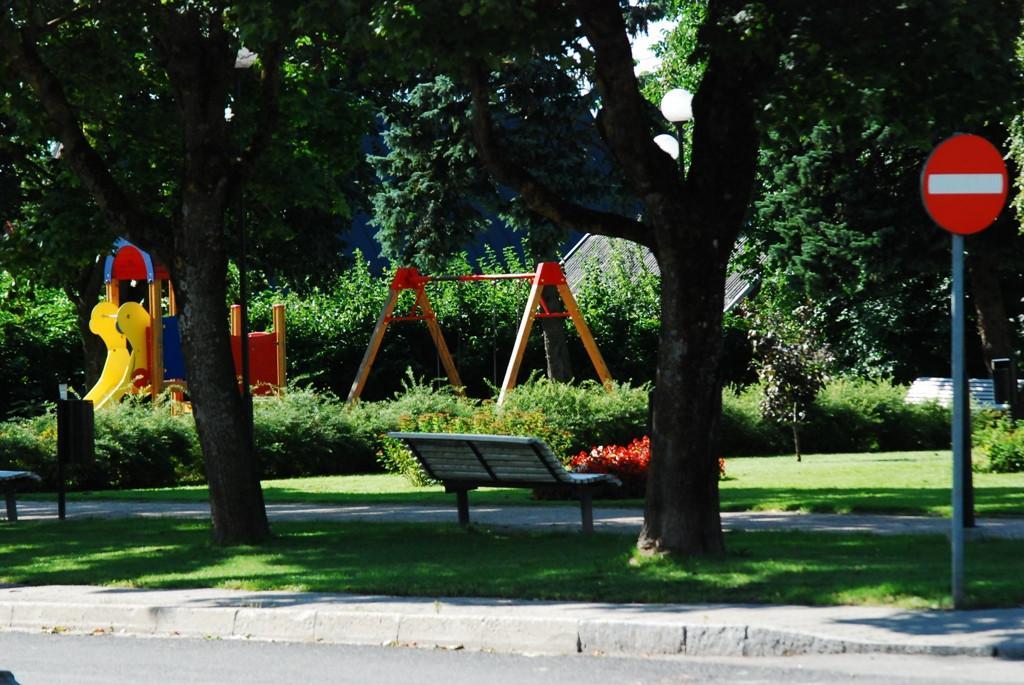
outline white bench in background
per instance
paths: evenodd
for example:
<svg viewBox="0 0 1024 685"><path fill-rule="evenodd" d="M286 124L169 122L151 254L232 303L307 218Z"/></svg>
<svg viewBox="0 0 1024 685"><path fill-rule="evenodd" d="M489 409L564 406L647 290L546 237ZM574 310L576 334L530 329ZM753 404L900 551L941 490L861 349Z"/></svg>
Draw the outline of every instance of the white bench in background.
<svg viewBox="0 0 1024 685"><path fill-rule="evenodd" d="M905 397L906 403L920 404L932 401L946 407L951 406L953 395L953 382L951 378L933 377L920 377L913 381ZM983 408L996 409L1001 409L1007 406L995 403L993 380L974 378L968 380L970 397L972 403Z"/></svg>

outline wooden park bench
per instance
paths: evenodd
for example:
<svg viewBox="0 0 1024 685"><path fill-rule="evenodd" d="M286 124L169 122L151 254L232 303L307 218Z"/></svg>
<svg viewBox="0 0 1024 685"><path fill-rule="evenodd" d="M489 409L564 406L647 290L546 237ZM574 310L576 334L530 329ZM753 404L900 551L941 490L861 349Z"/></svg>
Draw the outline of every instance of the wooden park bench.
<svg viewBox="0 0 1024 685"><path fill-rule="evenodd" d="M12 522L17 520L16 499L16 492L23 486L38 482L42 479L36 474L29 471L14 471L0 470L0 490L3 491L6 503L6 510L7 520Z"/></svg>
<svg viewBox="0 0 1024 685"><path fill-rule="evenodd" d="M593 532L592 496L593 490L609 484L620 487L621 483L615 476L607 474L587 474L568 472L543 441L532 437L428 433L390 432L389 436L403 441L422 465L428 476L444 485L445 492L457 494L458 522L464 526L469 525L468 491L480 487L493 487L530 488L547 485L566 485L581 502L582 528L584 533Z"/></svg>

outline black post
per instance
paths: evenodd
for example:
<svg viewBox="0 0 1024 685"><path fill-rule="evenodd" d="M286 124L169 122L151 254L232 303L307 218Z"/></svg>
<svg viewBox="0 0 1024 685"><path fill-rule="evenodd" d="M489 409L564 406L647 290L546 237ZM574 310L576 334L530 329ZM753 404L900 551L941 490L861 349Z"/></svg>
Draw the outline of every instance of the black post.
<svg viewBox="0 0 1024 685"><path fill-rule="evenodd" d="M237 227L239 239L239 264L240 334L240 356L243 410L245 429L245 444L248 457L252 459L254 455L253 399L251 395L248 303L247 230L245 218L244 191L243 184L239 183L237 194ZM240 66L236 58L235 74L236 78L236 97L235 104L238 111L234 116L238 118L241 114L242 90L242 78L246 68Z"/></svg>
<svg viewBox="0 0 1024 685"><path fill-rule="evenodd" d="M962 495L963 509L963 527L968 528L975 528L974 498L973 487L971 420L970 402L967 402L963 414L963 429L961 433L963 441L962 452L963 456L962 467L963 491ZM965 387L969 388L969 376L965 381Z"/></svg>
<svg viewBox="0 0 1024 685"><path fill-rule="evenodd" d="M647 434L649 437L653 437L654 423L655 399L655 389L651 389L648 394Z"/></svg>
<svg viewBox="0 0 1024 685"><path fill-rule="evenodd" d="M677 162L681 178L685 180L685 163L683 131L683 122L679 121L680 122L673 122L678 146L678 153Z"/></svg>
<svg viewBox="0 0 1024 685"><path fill-rule="evenodd" d="M251 456L253 449L253 401L251 392L250 373L250 359L249 336L247 258L246 230L244 214L245 210L240 188L238 204L238 215L240 247L239 268L240 284L239 288L240 300L241 337L240 357L241 369L243 409L245 416L247 445Z"/></svg>
<svg viewBox="0 0 1024 685"><path fill-rule="evenodd" d="M594 529L593 521L592 494L590 490L582 487L578 492L578 496L581 504L581 514L582 532L585 534L592 534Z"/></svg>
<svg viewBox="0 0 1024 685"><path fill-rule="evenodd" d="M58 444L57 473L58 519L62 521L66 519L66 490L64 466L65 457L62 456L60 447Z"/></svg>
<svg viewBox="0 0 1024 685"><path fill-rule="evenodd" d="M458 514L458 521L461 526L468 527L470 522L469 517L468 494L466 489L456 490Z"/></svg>
<svg viewBox="0 0 1024 685"><path fill-rule="evenodd" d="M57 403L57 460L58 518L64 521L66 517L66 479L65 465L71 463L84 463L93 459L94 451L94 418L92 401L60 399Z"/></svg>
<svg viewBox="0 0 1024 685"><path fill-rule="evenodd" d="M1021 405L1015 365L1010 358L998 358L992 360L992 374L994 394L994 401L998 404L1009 405L1011 417L1015 420L1019 420L1024 417L1024 411Z"/></svg>

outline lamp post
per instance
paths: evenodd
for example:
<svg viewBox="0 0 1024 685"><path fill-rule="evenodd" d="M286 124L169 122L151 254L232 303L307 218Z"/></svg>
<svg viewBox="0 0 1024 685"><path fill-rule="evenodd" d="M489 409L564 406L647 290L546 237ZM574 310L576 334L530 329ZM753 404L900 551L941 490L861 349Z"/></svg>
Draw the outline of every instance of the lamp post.
<svg viewBox="0 0 1024 685"><path fill-rule="evenodd" d="M674 88L665 93L660 104L660 109L664 117L673 124L675 136L667 134L660 134L653 139L656 145L672 158L676 160L681 178L685 177L685 157L683 153L684 142L682 124L693 119L692 106L692 94L682 88ZM648 396L648 433L653 435L655 418L654 411L656 389L651 389Z"/></svg>
<svg viewBox="0 0 1024 685"><path fill-rule="evenodd" d="M654 141L669 155L676 159L681 173L684 171L683 136L682 124L693 119L692 105L693 95L681 87L669 90L663 97L660 106L661 111L666 120L672 123L675 131L674 144L672 143L673 137L666 134L658 135Z"/></svg>
<svg viewBox="0 0 1024 685"><path fill-rule="evenodd" d="M247 236L243 190L240 183L237 192L237 227L239 239L239 265L240 345L240 359L243 407L246 435L246 445L249 456L253 454L254 447L253 404L250 383L250 357L248 333L249 324L248 316ZM235 62L236 88L234 108L240 110L243 72L254 65L258 55L242 46L238 51ZM232 110L229 120L234 118L238 113Z"/></svg>

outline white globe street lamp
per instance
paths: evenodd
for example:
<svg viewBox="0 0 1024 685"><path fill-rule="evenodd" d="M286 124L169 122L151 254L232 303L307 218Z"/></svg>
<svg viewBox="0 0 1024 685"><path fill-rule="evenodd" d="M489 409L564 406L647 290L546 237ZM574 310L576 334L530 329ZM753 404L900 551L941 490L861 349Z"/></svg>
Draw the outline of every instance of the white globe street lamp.
<svg viewBox="0 0 1024 685"><path fill-rule="evenodd" d="M676 88L670 90L663 96L660 106L663 116L672 123L675 131L675 138L666 134L659 135L655 139L656 144L663 150L677 161L681 173L684 168L684 157L682 153L683 137L682 124L693 119L692 104L693 95L684 89Z"/></svg>
<svg viewBox="0 0 1024 685"><path fill-rule="evenodd" d="M684 89L676 88L668 91L663 97L660 107L663 116L669 121L675 124L679 124L693 119L692 106L693 95Z"/></svg>
<svg viewBox="0 0 1024 685"><path fill-rule="evenodd" d="M657 144L659 148L670 156L675 160L679 159L680 148L679 141L671 135L667 134L660 134L654 138L654 142Z"/></svg>

